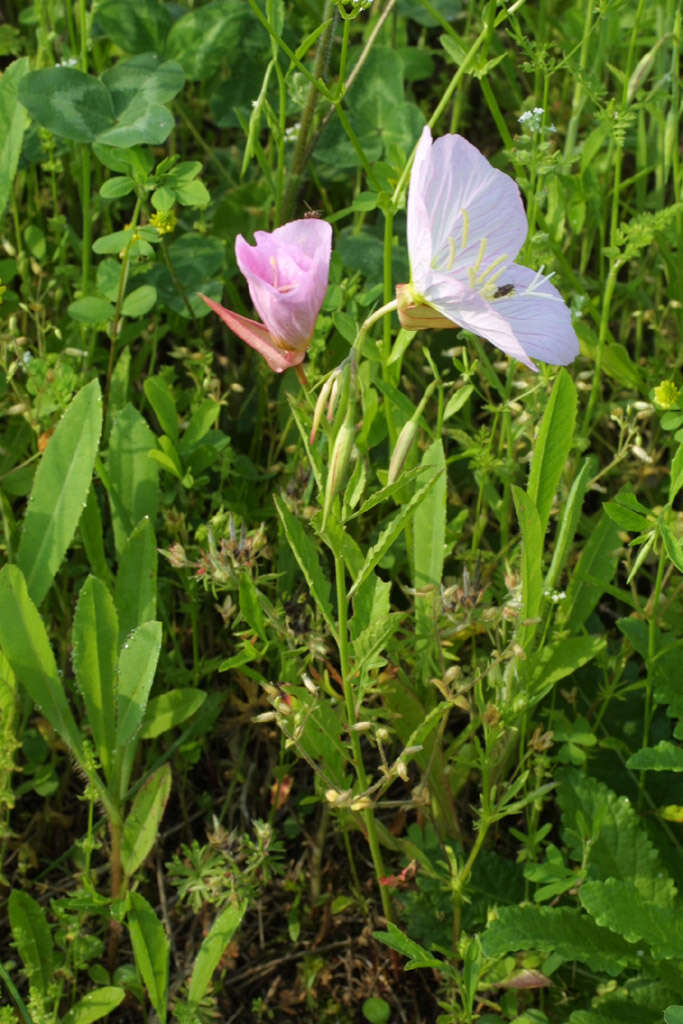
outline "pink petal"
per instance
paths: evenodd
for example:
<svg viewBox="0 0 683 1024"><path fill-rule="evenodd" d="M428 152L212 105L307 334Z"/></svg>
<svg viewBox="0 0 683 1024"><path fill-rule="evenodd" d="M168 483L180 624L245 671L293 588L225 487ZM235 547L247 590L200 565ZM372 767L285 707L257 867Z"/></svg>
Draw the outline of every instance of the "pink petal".
<svg viewBox="0 0 683 1024"><path fill-rule="evenodd" d="M430 144L431 134L427 126L421 137L411 178L408 202L408 242L413 280L418 290L422 290L422 278L428 268L465 277L480 257L481 242L485 239L486 245L479 269L484 270L501 255L507 261L513 260L526 238L528 225L519 189L513 179L493 167L481 153L460 135L445 135ZM430 230L429 253L427 240Z"/></svg>
<svg viewBox="0 0 683 1024"><path fill-rule="evenodd" d="M255 307L273 338L284 347L304 352L310 343L320 309L327 289L332 236L331 226L320 219L304 219L286 224L272 232L254 232L256 246L249 246L242 236L237 237L235 247L237 262L248 283L250 294Z"/></svg>
<svg viewBox="0 0 683 1024"><path fill-rule="evenodd" d="M305 351L287 351L281 350L274 344L268 331L262 324L237 314L223 307L206 296L199 293L203 300L226 324L229 328L251 347L264 357L270 369L278 373L301 363L305 357Z"/></svg>

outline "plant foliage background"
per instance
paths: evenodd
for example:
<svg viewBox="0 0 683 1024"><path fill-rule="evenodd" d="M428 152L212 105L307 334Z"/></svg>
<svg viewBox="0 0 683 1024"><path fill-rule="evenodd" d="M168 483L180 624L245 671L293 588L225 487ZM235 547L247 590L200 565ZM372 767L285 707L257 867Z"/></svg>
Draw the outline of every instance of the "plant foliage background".
<svg viewBox="0 0 683 1024"><path fill-rule="evenodd" d="M683 568L680 492L683 487L680 10L676 0L482 3L447 0L161 2L157 0L7 0L0 26L0 563L0 1022L279 1020L607 1024L683 1021L681 572ZM409 278L404 206L412 153L425 122L436 136L458 131L519 183L531 226L521 262L550 271L572 309L582 354L568 369L531 372L463 331L406 332L389 314L362 332L357 365L310 440L316 398L369 317ZM198 292L251 317L250 298L235 265L233 240L312 214L334 226L330 282L300 383L291 370L277 377L209 312ZM336 442L347 429L346 476L337 478ZM403 438L401 472L386 478L398 438Z"/></svg>

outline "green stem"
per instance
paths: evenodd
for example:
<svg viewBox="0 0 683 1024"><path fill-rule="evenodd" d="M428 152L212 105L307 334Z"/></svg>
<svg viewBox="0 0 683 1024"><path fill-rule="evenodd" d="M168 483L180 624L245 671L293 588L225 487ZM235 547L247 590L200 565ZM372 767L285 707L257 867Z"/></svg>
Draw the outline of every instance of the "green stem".
<svg viewBox="0 0 683 1024"><path fill-rule="evenodd" d="M656 651L656 614L662 587L662 583L666 561L666 550L663 540L659 540L661 544L654 589L650 604L648 619L648 642L647 673L643 722L643 729L642 748L647 747L650 741L650 731L654 712L653 689L654 664ZM642 810L645 786L645 770L641 770L639 781L639 789L638 808Z"/></svg>
<svg viewBox="0 0 683 1024"><path fill-rule="evenodd" d="M349 661L348 638L348 602L343 558L335 551L334 556L337 605L338 643L340 662L340 670L344 694L347 722L351 743L354 766L360 795L364 794L368 788L367 779L358 732L352 728L357 718ZM392 919L390 897L387 888L380 884L380 880L385 874L373 810L370 805L361 812L366 831L375 873L379 888L384 915L387 921Z"/></svg>

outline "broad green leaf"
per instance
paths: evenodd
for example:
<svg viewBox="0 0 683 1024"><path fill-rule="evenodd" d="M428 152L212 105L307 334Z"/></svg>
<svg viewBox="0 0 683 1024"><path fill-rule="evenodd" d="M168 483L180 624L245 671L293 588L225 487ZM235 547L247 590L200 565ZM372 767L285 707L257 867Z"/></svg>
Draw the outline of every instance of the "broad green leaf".
<svg viewBox="0 0 683 1024"><path fill-rule="evenodd" d="M580 863L585 853L581 835L587 828L590 832L591 844L588 866L589 878L603 880L611 877L632 880L647 899L653 899L655 879L667 877L664 865L633 807L627 798L618 796L603 783L581 775L576 770L562 772L557 790L557 801L562 811L565 839L573 859Z"/></svg>
<svg viewBox="0 0 683 1024"><path fill-rule="evenodd" d="M551 507L572 443L576 414L576 387L566 370L561 369L556 379L535 441L528 483L527 493L536 506L540 520L541 536L545 535Z"/></svg>
<svg viewBox="0 0 683 1024"><path fill-rule="evenodd" d="M113 422L106 465L107 469L106 482L111 508L116 548L118 554L122 551L132 531L144 516L148 516L154 527L159 501L158 466L149 456L149 450L155 447L155 437L140 413L129 402L121 410Z"/></svg>
<svg viewBox="0 0 683 1024"><path fill-rule="evenodd" d="M541 561L543 549L543 535L540 518L533 500L520 488L513 485L512 492L522 537L522 562L521 567L522 589L522 602L519 641L523 648L532 638L535 628L534 623L525 624L525 620L534 620L539 616L542 598L542 571Z"/></svg>
<svg viewBox="0 0 683 1024"><path fill-rule="evenodd" d="M61 1020L61 1024L91 1024L108 1016L123 1000L126 994L125 990L116 986L105 986L90 991L71 1008Z"/></svg>
<svg viewBox="0 0 683 1024"><path fill-rule="evenodd" d="M653 901L642 893L632 881L619 878L608 878L603 881L587 881L579 888L579 898L583 906L600 925L621 936L630 943L647 943L655 959L678 959L683 945L683 906L679 899L673 899L674 888L671 884L671 903L667 905Z"/></svg>
<svg viewBox="0 0 683 1024"><path fill-rule="evenodd" d="M219 914L201 945L195 960L188 991L189 1000L196 1003L200 1002L208 990L211 978L227 947L237 930L249 904L245 900L229 906Z"/></svg>
<svg viewBox="0 0 683 1024"><path fill-rule="evenodd" d="M240 60L244 41L244 23L248 16L248 8L244 0L220 0L184 14L175 22L168 35L166 53L181 64L188 78L203 81L209 78L221 67L229 67Z"/></svg>
<svg viewBox="0 0 683 1024"><path fill-rule="evenodd" d="M619 542L617 527L602 511L597 518L597 523L591 529L567 588L566 597L558 612L558 621L567 625L573 634L578 632L590 615L611 581L617 566Z"/></svg>
<svg viewBox="0 0 683 1024"><path fill-rule="evenodd" d="M283 526L287 540L305 578L312 596L334 636L336 633L336 624L330 601L330 585L322 570L315 547L301 523L291 512L282 498L275 494L274 502Z"/></svg>
<svg viewBox="0 0 683 1024"><path fill-rule="evenodd" d="M157 565L158 559L155 534L149 517L145 516L132 532L120 554L114 594L119 618L119 634L121 643L134 628L155 618L156 614L157 582Z"/></svg>
<svg viewBox="0 0 683 1024"><path fill-rule="evenodd" d="M651 748L643 748L631 756L626 763L626 767L634 771L642 770L683 772L683 746L674 744L664 739Z"/></svg>
<svg viewBox="0 0 683 1024"><path fill-rule="evenodd" d="M116 735L115 739L117 750L122 751L134 738L139 730L144 717L161 647L161 622L150 621L140 624L126 639L121 649L118 667L118 704L116 720Z"/></svg>
<svg viewBox="0 0 683 1024"><path fill-rule="evenodd" d="M101 81L75 68L67 67L56 67L30 72L22 79L19 88L19 98L28 110L32 118L54 134L78 142L94 142L98 135L113 126L115 119L111 93Z"/></svg>
<svg viewBox="0 0 683 1024"><path fill-rule="evenodd" d="M554 545L553 556L545 580L545 589L549 590L553 589L565 564L579 521L585 492L590 478L595 469L595 457L588 457L583 463L572 485L566 503L560 511L558 519L558 531Z"/></svg>
<svg viewBox="0 0 683 1024"><path fill-rule="evenodd" d="M168 1002L168 984L170 945L163 926L150 905L139 893L132 893L130 897L130 908L127 916L128 928L136 965L145 985L150 1001L162 1024L166 1022Z"/></svg>
<svg viewBox="0 0 683 1024"><path fill-rule="evenodd" d="M54 960L54 946L44 910L36 900L23 890L13 889L9 897L8 908L11 932L31 986L46 997L53 982Z"/></svg>
<svg viewBox="0 0 683 1024"><path fill-rule="evenodd" d="M21 81L29 71L30 64L28 57L22 57L9 65L3 72L0 78L0 138L2 142L0 149L0 221L10 198L12 186L17 168L27 121L26 112L23 105L18 101L18 89Z"/></svg>
<svg viewBox="0 0 683 1024"><path fill-rule="evenodd" d="M131 193L135 186L133 179L127 175L122 176L118 176L108 179L100 186L99 193L102 198L109 199L114 199L121 198Z"/></svg>
<svg viewBox="0 0 683 1024"><path fill-rule="evenodd" d="M520 950L536 950L553 953L564 962L576 961L589 964L591 970L617 976L633 957L633 949L623 938L598 925L586 914L577 909L529 906L499 907L496 919L489 923L482 937L482 948L485 955L496 956Z"/></svg>
<svg viewBox="0 0 683 1024"><path fill-rule="evenodd" d="M137 103L132 103L125 113L125 119L98 135L98 140L103 144L125 148L143 144L154 145L162 145L167 139L174 127L174 118L166 107L159 104L147 105L141 100Z"/></svg>
<svg viewBox="0 0 683 1024"><path fill-rule="evenodd" d="M146 396L152 407L163 432L175 443L178 439L178 419L174 397L168 384L164 378L160 376L146 377L143 385Z"/></svg>
<svg viewBox="0 0 683 1024"><path fill-rule="evenodd" d="M163 53L165 41L173 21L173 17L167 4L154 0L102 0L95 9L95 25L126 53Z"/></svg>
<svg viewBox="0 0 683 1024"><path fill-rule="evenodd" d="M220 404L215 400L207 397L195 409L181 440L180 449L182 454L189 451L203 440L215 424L220 412Z"/></svg>
<svg viewBox="0 0 683 1024"><path fill-rule="evenodd" d="M391 547L413 514L415 510L426 497L443 472L438 470L411 498L392 518L382 531L377 541L368 551L362 569L349 592L349 597L352 597Z"/></svg>
<svg viewBox="0 0 683 1024"><path fill-rule="evenodd" d="M122 304L121 311L122 315L132 318L137 318L145 315L155 306L157 299L157 293L155 288L150 285L143 285L127 294Z"/></svg>
<svg viewBox="0 0 683 1024"><path fill-rule="evenodd" d="M87 499L102 426L102 408L100 387L95 379L79 391L68 407L49 442L36 472L16 558L17 564L24 574L29 593L36 605L41 605L74 534Z"/></svg>
<svg viewBox="0 0 683 1024"><path fill-rule="evenodd" d="M72 320L83 323L94 325L106 323L114 317L115 308L112 302L105 298L97 296L87 296L73 302L68 306L67 311Z"/></svg>
<svg viewBox="0 0 683 1024"><path fill-rule="evenodd" d="M171 769L167 762L148 778L136 795L129 813L124 823L121 848L121 858L124 871L128 877L133 875L151 851L157 838L160 823L169 797L171 785ZM150 986L147 978L142 974L149 991ZM159 1013L158 1007L152 998L153 1004Z"/></svg>
<svg viewBox="0 0 683 1024"><path fill-rule="evenodd" d="M621 489L614 499L603 504L604 511L614 523L624 530L639 533L648 529L651 524L648 520L649 510L638 501L629 485Z"/></svg>
<svg viewBox="0 0 683 1024"><path fill-rule="evenodd" d="M106 778L110 783L115 743L116 702L115 679L119 632L119 625L113 600L105 584L93 576L89 576L81 589L74 618L73 631L73 661L77 684L83 696L88 720L96 750Z"/></svg>
<svg viewBox="0 0 683 1024"><path fill-rule="evenodd" d="M669 1006L664 1012L664 1018L665 1024L683 1024L683 1006Z"/></svg>
<svg viewBox="0 0 683 1024"><path fill-rule="evenodd" d="M36 706L80 760L81 754L81 737L68 704L43 622L28 594L25 580L20 568L7 564L0 571L0 643L20 685L24 686Z"/></svg>
<svg viewBox="0 0 683 1024"><path fill-rule="evenodd" d="M171 690L149 700L141 729L139 735L141 739L153 738L180 724L195 713L203 703L206 697L205 692L192 688L182 688Z"/></svg>

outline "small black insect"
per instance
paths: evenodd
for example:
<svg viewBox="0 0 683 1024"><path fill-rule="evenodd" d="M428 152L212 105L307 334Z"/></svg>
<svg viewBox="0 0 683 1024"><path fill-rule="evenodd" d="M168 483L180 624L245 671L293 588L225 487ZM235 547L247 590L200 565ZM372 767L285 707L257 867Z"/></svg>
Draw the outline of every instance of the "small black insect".
<svg viewBox="0 0 683 1024"><path fill-rule="evenodd" d="M493 295L494 298L500 298L510 294L514 291L514 284L503 284L496 288Z"/></svg>

